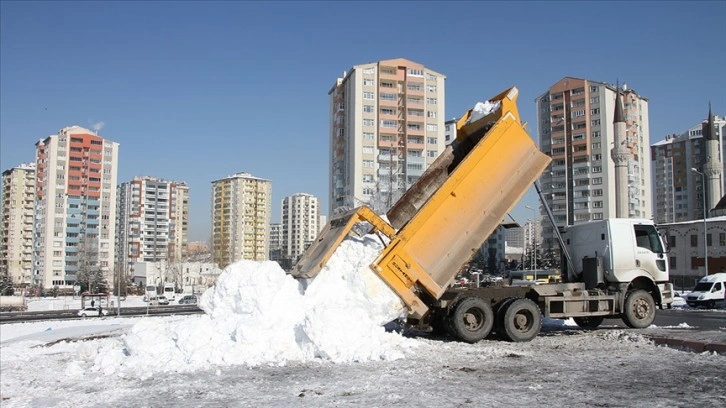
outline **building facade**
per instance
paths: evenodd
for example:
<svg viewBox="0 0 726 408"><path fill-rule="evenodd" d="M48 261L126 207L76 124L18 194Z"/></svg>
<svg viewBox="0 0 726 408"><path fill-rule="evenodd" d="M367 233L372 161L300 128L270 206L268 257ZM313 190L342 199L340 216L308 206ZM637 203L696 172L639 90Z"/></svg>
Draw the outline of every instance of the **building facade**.
<svg viewBox="0 0 726 408"><path fill-rule="evenodd" d="M720 272L726 272L726 216L707 218L705 225L702 219L672 223L659 224L658 229L668 238L668 251L670 274L671 281L677 289L691 290L697 281L704 276ZM704 235L704 225L707 229ZM708 248L703 248L705 243ZM706 258L708 265L706 269Z"/></svg>
<svg viewBox="0 0 726 408"><path fill-rule="evenodd" d="M185 259L187 253L189 205L189 190L186 183L172 181L146 176L137 176L131 181L120 184L117 188L117 214L116 223L117 267L124 271L126 277L130 276L130 266L136 262L154 262L164 260L175 261Z"/></svg>
<svg viewBox="0 0 726 408"><path fill-rule="evenodd" d="M445 76L413 61L400 58L353 66L351 70L336 80L329 92L330 106L330 134L329 215L356 207L361 204L368 204L380 212L387 210L436 158L444 150Z"/></svg>
<svg viewBox="0 0 726 408"><path fill-rule="evenodd" d="M320 206L319 199L313 195L301 193L286 197L282 201L282 255L294 263L310 244L315 240L320 229L319 226Z"/></svg>
<svg viewBox="0 0 726 408"><path fill-rule="evenodd" d="M48 288L70 289L83 275L100 272L108 283L112 283L115 252L114 239L115 235L116 192L118 161L118 143L105 139L82 127L72 126L61 129L58 133L36 142L36 165L35 242L33 258L33 282Z"/></svg>
<svg viewBox="0 0 726 408"><path fill-rule="evenodd" d="M212 261L223 268L238 260L269 260L269 228L271 213L272 181L255 177L248 173L238 173L212 182Z"/></svg>
<svg viewBox="0 0 726 408"><path fill-rule="evenodd" d="M691 169L702 170L706 161L707 151L703 136L703 124L699 123L679 135L667 135L664 140L651 145L652 168L654 207L654 218L657 223L673 223L703 218L703 177ZM722 116L713 116L714 131L720 147L718 151L722 160L725 153L723 140L726 129L726 118ZM722 176L720 196L726 189L726 183ZM722 175L726 172L726 167L721 159L722 169ZM707 206L707 214L717 203Z"/></svg>
<svg viewBox="0 0 726 408"><path fill-rule="evenodd" d="M33 268L33 233L36 174L35 163L20 165L2 172L2 195L0 199L1 207L0 217L2 221L0 225L0 274L7 273L15 286L28 285L32 284Z"/></svg>
<svg viewBox="0 0 726 408"><path fill-rule="evenodd" d="M273 261L280 261L282 258L282 224L278 223L271 223L269 233L270 238L269 249L270 253L268 258Z"/></svg>
<svg viewBox="0 0 726 408"><path fill-rule="evenodd" d="M535 100L537 108L538 138L541 150L552 157L552 162L540 179L542 190L558 226L572 225L578 223L616 217L616 167L611 150L615 145L616 128L621 128L625 131L618 155L627 170L627 181L620 190L626 193L626 208L624 212L628 217L651 218L650 138L649 133L648 100L624 86L619 91L622 105L622 121L615 125L617 87L604 83L578 78L566 77L556 83ZM554 232L550 225L542 225L545 248L557 248Z"/></svg>

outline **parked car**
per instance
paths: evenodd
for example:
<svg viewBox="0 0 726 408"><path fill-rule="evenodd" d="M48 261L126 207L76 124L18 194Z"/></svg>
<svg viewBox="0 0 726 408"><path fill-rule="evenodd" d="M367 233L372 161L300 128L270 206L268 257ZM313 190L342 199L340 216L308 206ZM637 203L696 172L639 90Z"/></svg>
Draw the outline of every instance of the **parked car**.
<svg viewBox="0 0 726 408"><path fill-rule="evenodd" d="M197 296L195 295L185 295L179 299L178 304L197 304Z"/></svg>
<svg viewBox="0 0 726 408"><path fill-rule="evenodd" d="M78 316L85 317L94 317L99 316L99 307L95 306L92 307L90 306L83 309L80 309L77 313ZM101 313L103 316L107 316L109 312L105 309L101 309Z"/></svg>
<svg viewBox="0 0 726 408"><path fill-rule="evenodd" d="M158 304L161 305L169 305L169 299L168 299L163 295L159 296L158 297Z"/></svg>

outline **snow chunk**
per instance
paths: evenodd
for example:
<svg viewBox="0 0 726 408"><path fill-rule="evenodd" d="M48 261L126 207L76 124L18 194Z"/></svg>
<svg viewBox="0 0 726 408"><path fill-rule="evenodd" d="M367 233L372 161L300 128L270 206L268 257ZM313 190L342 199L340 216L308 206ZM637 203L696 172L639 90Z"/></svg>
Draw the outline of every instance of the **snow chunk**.
<svg viewBox="0 0 726 408"><path fill-rule="evenodd" d="M500 101L487 101L483 102L478 102L473 109L471 114L469 118L466 123L469 124L474 122L492 113L499 109L501 105Z"/></svg>

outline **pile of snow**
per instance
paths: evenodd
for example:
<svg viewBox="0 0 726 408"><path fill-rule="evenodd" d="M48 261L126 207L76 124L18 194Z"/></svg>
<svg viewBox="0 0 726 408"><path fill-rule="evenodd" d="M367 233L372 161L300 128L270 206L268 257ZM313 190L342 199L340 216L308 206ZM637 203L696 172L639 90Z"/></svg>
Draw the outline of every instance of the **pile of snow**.
<svg viewBox="0 0 726 408"><path fill-rule="evenodd" d="M483 102L478 102L473 109L469 118L466 123L472 123L486 116L499 109L501 104L500 101L487 101Z"/></svg>
<svg viewBox="0 0 726 408"><path fill-rule="evenodd" d="M368 267L383 247L374 235L359 238L351 237L342 243L319 274L303 291L302 283L288 275L274 262L239 261L225 269L216 282L200 299L200 306L207 315L168 321L148 320L135 324L123 339L123 348L107 345L105 350L89 351L88 359L93 358L95 370L109 374L150 376L157 371L190 371L214 365L243 365L252 366L264 364L282 365L290 361L307 361L317 359L344 362L401 358L415 342L385 331L384 325L405 315L404 306L397 295ZM71 375L77 368L68 369Z"/></svg>

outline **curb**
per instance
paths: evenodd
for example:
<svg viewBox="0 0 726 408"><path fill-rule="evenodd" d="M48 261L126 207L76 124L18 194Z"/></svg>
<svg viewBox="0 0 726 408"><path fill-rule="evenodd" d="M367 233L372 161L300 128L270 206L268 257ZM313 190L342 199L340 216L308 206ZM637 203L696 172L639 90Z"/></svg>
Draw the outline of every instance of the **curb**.
<svg viewBox="0 0 726 408"><path fill-rule="evenodd" d="M708 352L714 352L718 354L726 355L726 344L722 343L712 343L704 341L688 340L675 339L671 338L654 336L647 336L657 345L662 345L673 348L692 351L697 353Z"/></svg>

